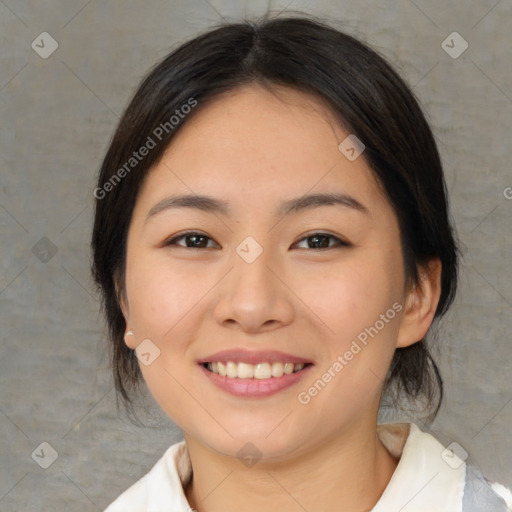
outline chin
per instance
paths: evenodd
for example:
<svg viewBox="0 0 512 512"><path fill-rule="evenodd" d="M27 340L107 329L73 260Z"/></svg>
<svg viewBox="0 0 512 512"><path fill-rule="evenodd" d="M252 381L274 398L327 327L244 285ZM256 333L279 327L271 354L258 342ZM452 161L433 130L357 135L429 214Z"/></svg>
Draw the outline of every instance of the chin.
<svg viewBox="0 0 512 512"><path fill-rule="evenodd" d="M277 463L299 455L307 451L307 439L313 436L307 436L303 428L298 429L298 422L285 428L278 423L282 418L278 421L273 421L272 424L262 423L255 425L240 423L240 425L232 423L229 430L233 437L231 437L223 431L215 437L203 433L191 434L197 442L222 455L239 459L245 465L247 460L260 462Z"/></svg>

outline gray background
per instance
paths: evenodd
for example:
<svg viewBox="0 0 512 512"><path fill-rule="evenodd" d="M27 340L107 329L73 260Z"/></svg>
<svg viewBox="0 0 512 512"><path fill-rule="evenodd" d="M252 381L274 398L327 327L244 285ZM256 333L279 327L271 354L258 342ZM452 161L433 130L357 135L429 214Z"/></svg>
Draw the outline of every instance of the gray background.
<svg viewBox="0 0 512 512"><path fill-rule="evenodd" d="M503 194L512 183L509 165L512 112L512 67L510 63L512 8L511 0L459 1L406 0L392 2L327 0L282 2L212 0L170 1L28 1L0 0L0 108L2 124L0 143L1 192L0 335L0 511L63 510L71 512L101 510L152 466L168 446L181 438L181 432L153 406L142 416L147 428L133 426L123 414L117 414L101 317L89 275L89 245L95 176L120 113L146 70L178 44L225 19L236 20L286 8L315 14L375 46L394 63L422 101L437 136L445 166L453 213L464 254L460 293L452 312L441 325L441 363L447 387L445 405L431 429L443 443L459 442L489 478L512 486L512 404L511 373L512 282L510 269L512 201ZM50 58L42 59L30 45L45 30L60 44ZM451 58L440 44L455 30L470 44L459 58ZM31 455L43 441L49 443L59 455L49 468L42 469Z"/></svg>

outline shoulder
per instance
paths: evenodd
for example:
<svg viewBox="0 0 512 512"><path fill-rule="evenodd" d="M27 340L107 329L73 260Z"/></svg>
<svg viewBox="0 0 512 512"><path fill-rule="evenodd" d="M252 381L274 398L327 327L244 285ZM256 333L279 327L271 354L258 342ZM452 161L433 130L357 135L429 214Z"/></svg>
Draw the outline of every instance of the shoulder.
<svg viewBox="0 0 512 512"><path fill-rule="evenodd" d="M498 483L493 483L486 479L478 466L467 465L466 470L466 479L463 500L463 512L478 512L482 511L503 512L508 512L512 511L512 492L504 486Z"/></svg>
<svg viewBox="0 0 512 512"><path fill-rule="evenodd" d="M498 512L512 512L512 492L504 486L498 483L490 482L484 475L479 467L473 464L466 464L463 460L459 459L456 453L448 446L446 449L434 436L422 431L416 426L411 425L411 429L419 443L432 448L437 445L442 448L441 457L452 470L460 465L464 472L464 485L462 497L462 512L483 512L487 511Z"/></svg>
<svg viewBox="0 0 512 512"><path fill-rule="evenodd" d="M172 510L178 512L189 510L183 489L183 484L190 478L191 470L185 440L170 446L163 455L147 473L124 492L108 506L105 512L158 512Z"/></svg>
<svg viewBox="0 0 512 512"><path fill-rule="evenodd" d="M498 484L490 483L483 475L477 466L466 464L465 457L460 458L450 446L446 447L430 433L423 431L413 423L383 424L378 426L378 434L381 441L390 453L400 461L379 502L372 512L382 512L397 508L404 511L427 512L434 510L438 512L512 512L512 496L506 488Z"/></svg>

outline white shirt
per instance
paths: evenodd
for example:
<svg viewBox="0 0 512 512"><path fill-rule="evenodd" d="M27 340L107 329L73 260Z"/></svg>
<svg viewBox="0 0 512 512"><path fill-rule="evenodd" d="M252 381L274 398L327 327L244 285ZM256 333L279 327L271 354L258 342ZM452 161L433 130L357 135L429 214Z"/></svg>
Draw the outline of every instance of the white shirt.
<svg viewBox="0 0 512 512"><path fill-rule="evenodd" d="M482 477L477 480L472 477L477 484L471 488L477 497L470 499L472 505L468 506L468 491L467 480L470 473L465 462L449 451L431 435L421 431L414 423L377 425L377 434L388 451L395 457L400 459L391 479L372 512L388 512L392 511L409 512L478 512L487 510L497 512L499 507L504 511L512 511L512 493L498 484L492 484L492 489ZM185 441L181 441L171 446L157 462L149 472L124 492L107 508L104 512L189 512L193 510L187 501L184 490L192 474L192 469ZM492 494L493 508L488 508L487 496Z"/></svg>

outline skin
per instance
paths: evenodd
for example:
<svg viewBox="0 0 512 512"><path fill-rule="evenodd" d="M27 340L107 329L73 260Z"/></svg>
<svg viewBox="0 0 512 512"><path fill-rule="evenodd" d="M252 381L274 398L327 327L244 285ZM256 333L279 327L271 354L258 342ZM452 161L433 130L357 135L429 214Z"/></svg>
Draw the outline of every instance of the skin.
<svg viewBox="0 0 512 512"><path fill-rule="evenodd" d="M163 410L184 432L195 476L185 492L192 507L201 512L220 510L357 511L370 510L379 499L398 463L385 449L376 435L377 417L383 382L396 348L410 345L424 337L432 321L440 294L440 263L436 258L422 271L420 285L407 288L397 218L362 155L351 163L337 148L349 133L335 119L326 105L314 97L283 87L274 94L254 84L220 97L200 110L182 126L157 166L151 170L139 193L128 234L126 280L122 306L127 325L135 334L125 339L131 349L148 337L161 352L150 366L140 365L146 384ZM230 395L211 384L195 361L217 351L239 347L252 350L275 349L309 359L314 365L300 382L268 398L241 398ZM306 405L299 403L297 394L308 389L350 346L359 333L376 322L396 302L404 308ZM369 213L338 205L323 206L276 217L274 213L282 201L315 192L337 192L350 195L366 207ZM168 209L145 220L148 213L159 200L177 193L205 194L230 202L230 216L190 208ZM206 249L187 248L183 238L173 245L163 244L186 230L199 231L208 237ZM234 250L249 235L264 249L261 255L249 265ZM327 233L351 244L339 245L332 238L328 249L309 249L307 237L316 232ZM255 465L247 468L237 457L238 451L249 441L263 454Z"/></svg>

